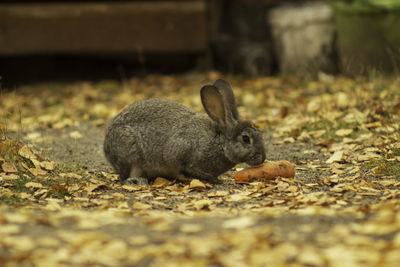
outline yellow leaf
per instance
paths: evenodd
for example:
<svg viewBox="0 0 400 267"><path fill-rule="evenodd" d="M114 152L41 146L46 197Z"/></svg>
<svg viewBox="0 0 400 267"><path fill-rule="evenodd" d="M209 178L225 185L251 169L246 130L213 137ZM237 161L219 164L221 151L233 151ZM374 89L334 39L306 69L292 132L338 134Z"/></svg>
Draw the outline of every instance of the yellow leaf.
<svg viewBox="0 0 400 267"><path fill-rule="evenodd" d="M383 172L387 167L387 163L385 162L380 165L376 167L371 170L375 176L376 175L377 175Z"/></svg>
<svg viewBox="0 0 400 267"><path fill-rule="evenodd" d="M28 168L28 170L32 175L36 177L37 176L43 176L47 174L47 171L43 170L39 168Z"/></svg>
<svg viewBox="0 0 400 267"><path fill-rule="evenodd" d="M43 185L41 183L31 182L27 182L25 185L26 188L38 189L43 188Z"/></svg>
<svg viewBox="0 0 400 267"><path fill-rule="evenodd" d="M65 178L69 178L78 179L82 178L82 176L74 173L60 173L60 175L59 173L60 177Z"/></svg>
<svg viewBox="0 0 400 267"><path fill-rule="evenodd" d="M14 173L18 172L18 171L13 163L5 162L2 164L2 168L4 172L9 173Z"/></svg>
<svg viewBox="0 0 400 267"><path fill-rule="evenodd" d="M19 149L18 154L23 157L27 159L37 159L37 157L32 151L29 147L25 146L23 146L23 147Z"/></svg>
<svg viewBox="0 0 400 267"><path fill-rule="evenodd" d="M196 233L200 232L204 230L204 226L200 224L195 224L191 223L193 224L184 224L180 226L180 231L184 233Z"/></svg>
<svg viewBox="0 0 400 267"><path fill-rule="evenodd" d="M232 194L224 201L233 202L244 201L248 201L250 199L248 195L250 194L247 192L241 192L239 193Z"/></svg>
<svg viewBox="0 0 400 267"><path fill-rule="evenodd" d="M350 100L349 102L349 98L347 94L343 92L339 92L337 95L337 103L340 108L344 108L348 106L349 106Z"/></svg>
<svg viewBox="0 0 400 267"><path fill-rule="evenodd" d="M0 228L0 233L1 235L8 234L16 234L20 233L21 230L19 225L15 224L5 224L7 225L2 225Z"/></svg>
<svg viewBox="0 0 400 267"><path fill-rule="evenodd" d="M205 189L206 187L206 185L204 183L197 179L193 179L190 183L189 188L192 189Z"/></svg>
<svg viewBox="0 0 400 267"><path fill-rule="evenodd" d="M150 241L148 236L143 235L132 235L128 240L128 241L131 245L136 246L146 245Z"/></svg>
<svg viewBox="0 0 400 267"><path fill-rule="evenodd" d="M227 191L223 191L219 190L221 191L213 191L207 194L208 197L220 197L227 196L229 193L229 191L225 190Z"/></svg>
<svg viewBox="0 0 400 267"><path fill-rule="evenodd" d="M35 242L34 242L30 236L7 236L2 238L2 243L6 245L6 247L12 247L13 250L20 251L28 251L33 250L36 246Z"/></svg>
<svg viewBox="0 0 400 267"><path fill-rule="evenodd" d="M40 163L37 159L31 159L31 161L36 169L40 169L41 168Z"/></svg>
<svg viewBox="0 0 400 267"><path fill-rule="evenodd" d="M40 165L43 169L51 171L52 170L54 170L56 163L52 161L43 161L39 163L41 164Z"/></svg>
<svg viewBox="0 0 400 267"><path fill-rule="evenodd" d="M95 229L101 226L100 222L98 220L91 218L90 219L86 218L86 219L79 220L78 224L77 225L78 229Z"/></svg>
<svg viewBox="0 0 400 267"><path fill-rule="evenodd" d="M70 138L77 139L79 139L83 137L81 133L78 131L74 131L69 134Z"/></svg>
<svg viewBox="0 0 400 267"><path fill-rule="evenodd" d="M338 184L336 185L332 188L329 190L336 193L342 193L348 191L354 191L354 188L348 184Z"/></svg>
<svg viewBox="0 0 400 267"><path fill-rule="evenodd" d="M195 201L193 204L193 205L196 210L209 210L210 208L211 203L212 205L212 201L207 199L201 199L203 200Z"/></svg>
<svg viewBox="0 0 400 267"><path fill-rule="evenodd" d="M323 136L326 132L326 130L317 130L315 131L310 131L309 134L310 135L314 138L319 138Z"/></svg>
<svg viewBox="0 0 400 267"><path fill-rule="evenodd" d="M28 133L25 138L29 140L33 140L38 139L42 136L41 135L39 132L30 132L32 133Z"/></svg>
<svg viewBox="0 0 400 267"><path fill-rule="evenodd" d="M6 220L7 223L28 223L29 221L28 216L26 214L16 213L4 213L6 214L2 214Z"/></svg>
<svg viewBox="0 0 400 267"><path fill-rule="evenodd" d="M340 129L338 130L334 133L338 136L342 137L350 135L353 131L353 129Z"/></svg>
<svg viewBox="0 0 400 267"><path fill-rule="evenodd" d="M160 177L158 177L154 180L153 185L156 186L166 186L171 184L172 182L170 180Z"/></svg>
<svg viewBox="0 0 400 267"><path fill-rule="evenodd" d="M50 211L57 211L61 209L61 207L58 202L60 202L60 200L58 199L54 199L48 198L46 199L48 203L47 204L44 209Z"/></svg>
<svg viewBox="0 0 400 267"><path fill-rule="evenodd" d="M368 152L363 155L358 155L357 158L358 161L368 161L376 159L380 159L382 156L378 154L372 152Z"/></svg>
<svg viewBox="0 0 400 267"><path fill-rule="evenodd" d="M133 185L123 185L122 188L129 192L138 191L140 191L142 187L141 186Z"/></svg>
<svg viewBox="0 0 400 267"><path fill-rule="evenodd" d="M298 260L302 265L307 266L324 266L325 264L325 262L323 256L322 257L321 252L316 250L316 249L310 247L306 247L302 249L301 253L299 253L299 257Z"/></svg>
<svg viewBox="0 0 400 267"><path fill-rule="evenodd" d="M98 183L96 184L92 184L87 187L86 188L87 192L92 192L96 190L105 189L109 189L110 187L104 183Z"/></svg>
<svg viewBox="0 0 400 267"><path fill-rule="evenodd" d="M222 223L223 228L236 229L242 229L247 228L255 224L256 222L254 218L250 217L238 217L240 218L231 219L226 221Z"/></svg>
<svg viewBox="0 0 400 267"><path fill-rule="evenodd" d="M398 248L400 248L400 232L398 232L393 239L393 245L397 247Z"/></svg>
<svg viewBox="0 0 400 267"><path fill-rule="evenodd" d="M321 100L319 98L315 98L311 100L307 105L307 110L308 112L313 113L317 111L321 108Z"/></svg>
<svg viewBox="0 0 400 267"><path fill-rule="evenodd" d="M19 195L20 198L23 199L28 199L32 197L32 195L24 192L21 192Z"/></svg>
<svg viewBox="0 0 400 267"><path fill-rule="evenodd" d="M147 210L151 208L151 205L139 202L135 202L134 204L133 202L132 208L138 210Z"/></svg>
<svg viewBox="0 0 400 267"><path fill-rule="evenodd" d="M325 162L329 164L330 164L334 162L339 162L343 160L343 151L337 151Z"/></svg>

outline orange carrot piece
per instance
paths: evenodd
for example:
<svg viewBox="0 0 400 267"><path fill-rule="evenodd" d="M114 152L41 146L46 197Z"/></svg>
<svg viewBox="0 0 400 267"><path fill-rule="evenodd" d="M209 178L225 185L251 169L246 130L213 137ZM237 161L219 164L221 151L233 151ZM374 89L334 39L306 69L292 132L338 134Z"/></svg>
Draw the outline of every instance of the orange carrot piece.
<svg viewBox="0 0 400 267"><path fill-rule="evenodd" d="M295 175L295 170L293 165L289 162L285 160L280 160L282 161L270 162L258 167L253 167L245 169L241 171L237 172L234 178L237 183L247 183L255 181L266 181L278 177L293 178Z"/></svg>

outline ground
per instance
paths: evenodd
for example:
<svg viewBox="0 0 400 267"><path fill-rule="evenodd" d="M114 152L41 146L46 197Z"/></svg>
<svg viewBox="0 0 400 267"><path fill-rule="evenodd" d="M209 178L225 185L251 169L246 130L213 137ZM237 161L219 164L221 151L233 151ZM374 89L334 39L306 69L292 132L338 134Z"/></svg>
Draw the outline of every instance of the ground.
<svg viewBox="0 0 400 267"><path fill-rule="evenodd" d="M182 266L398 266L400 262L400 123L400 80L395 77L372 76L365 78L349 78L324 76L317 80L305 80L289 77L248 78L224 76L233 85L242 118L253 120L263 133L268 161L287 160L296 166L295 178L277 178L242 185L234 181L234 173L247 166L241 164L220 177L220 183L213 184L189 179L174 181L159 178L150 186L121 185L103 155L102 145L106 128L113 117L129 104L137 100L152 97L164 97L176 100L202 113L198 88L224 75L214 72L166 76L153 75L121 81L50 83L30 84L13 89L3 88L1 93L0 196L0 265L13 266L133 266Z"/></svg>

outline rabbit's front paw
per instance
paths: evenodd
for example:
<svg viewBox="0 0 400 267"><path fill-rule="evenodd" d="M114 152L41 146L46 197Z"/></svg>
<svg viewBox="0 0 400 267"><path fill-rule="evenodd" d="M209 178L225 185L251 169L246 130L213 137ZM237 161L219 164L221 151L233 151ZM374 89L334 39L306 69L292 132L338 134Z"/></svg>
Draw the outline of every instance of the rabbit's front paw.
<svg viewBox="0 0 400 267"><path fill-rule="evenodd" d="M141 177L130 177L132 178L127 178L124 182L124 184L129 185L136 185L147 186L149 185L148 180L148 179Z"/></svg>

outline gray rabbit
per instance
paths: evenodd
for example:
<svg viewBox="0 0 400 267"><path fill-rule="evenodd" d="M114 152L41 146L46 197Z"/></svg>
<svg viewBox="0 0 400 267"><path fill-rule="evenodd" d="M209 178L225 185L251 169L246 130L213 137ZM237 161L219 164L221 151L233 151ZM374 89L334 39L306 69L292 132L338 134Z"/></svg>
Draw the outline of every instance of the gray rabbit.
<svg viewBox="0 0 400 267"><path fill-rule="evenodd" d="M104 151L107 158L118 174L122 183L148 184L148 181L157 177L173 178L184 177L196 178L217 183L219 175L227 171L239 163L245 162L250 165L261 165L265 159L265 153L261 133L249 122L240 119L236 106L233 92L229 84L220 78L213 85L206 85L201 88L201 100L204 108L208 115L196 112L181 104L167 99L155 98L139 101L129 106L114 119L107 131L104 143Z"/></svg>

